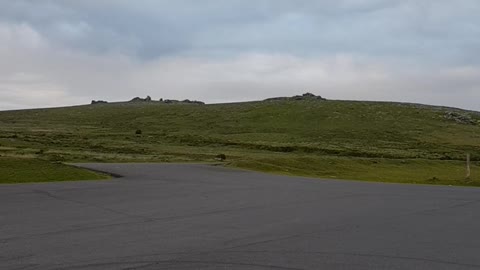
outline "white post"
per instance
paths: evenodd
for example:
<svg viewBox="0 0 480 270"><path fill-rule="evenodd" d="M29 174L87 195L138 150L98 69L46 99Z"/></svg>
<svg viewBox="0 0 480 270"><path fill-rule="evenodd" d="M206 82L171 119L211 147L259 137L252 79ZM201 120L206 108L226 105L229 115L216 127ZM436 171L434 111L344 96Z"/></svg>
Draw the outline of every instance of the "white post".
<svg viewBox="0 0 480 270"><path fill-rule="evenodd" d="M467 180L470 179L471 174L470 163L470 154L468 153L467 152L466 168L466 178Z"/></svg>

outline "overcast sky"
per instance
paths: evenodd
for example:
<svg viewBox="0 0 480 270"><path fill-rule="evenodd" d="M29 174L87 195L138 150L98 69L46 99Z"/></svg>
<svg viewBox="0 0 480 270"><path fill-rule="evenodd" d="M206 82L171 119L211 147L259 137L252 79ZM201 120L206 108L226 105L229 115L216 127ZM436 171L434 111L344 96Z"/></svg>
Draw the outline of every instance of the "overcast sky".
<svg viewBox="0 0 480 270"><path fill-rule="evenodd" d="M307 91L333 99L389 100L444 105L480 110L480 1L476 0L280 0L15 0L0 0L0 110L68 105L89 103L93 99L116 101L149 95L153 98L194 99L210 102L246 101L270 97L300 94Z"/></svg>

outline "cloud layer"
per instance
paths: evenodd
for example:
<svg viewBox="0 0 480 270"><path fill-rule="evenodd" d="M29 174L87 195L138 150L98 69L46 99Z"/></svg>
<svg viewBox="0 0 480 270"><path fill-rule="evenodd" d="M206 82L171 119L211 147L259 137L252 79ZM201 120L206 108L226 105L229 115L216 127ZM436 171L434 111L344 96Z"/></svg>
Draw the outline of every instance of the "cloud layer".
<svg viewBox="0 0 480 270"><path fill-rule="evenodd" d="M0 110L88 103L92 99L123 100L148 95L157 98L188 98L214 102L242 101L276 96L297 94L308 91L333 99L393 100L445 105L480 110L480 55L476 52L480 46L480 2L472 0L407 1L381 0L311 1L263 0L258 1L222 0L137 1L117 0L92 1L57 0L17 1L0 0Z"/></svg>

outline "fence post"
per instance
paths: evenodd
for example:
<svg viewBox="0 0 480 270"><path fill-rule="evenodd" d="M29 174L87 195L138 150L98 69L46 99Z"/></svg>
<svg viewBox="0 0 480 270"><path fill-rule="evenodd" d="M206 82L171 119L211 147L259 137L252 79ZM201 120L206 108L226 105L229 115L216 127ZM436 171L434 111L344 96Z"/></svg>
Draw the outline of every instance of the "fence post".
<svg viewBox="0 0 480 270"><path fill-rule="evenodd" d="M471 175L470 160L470 155L471 154L467 153L466 166L466 179L469 180Z"/></svg>

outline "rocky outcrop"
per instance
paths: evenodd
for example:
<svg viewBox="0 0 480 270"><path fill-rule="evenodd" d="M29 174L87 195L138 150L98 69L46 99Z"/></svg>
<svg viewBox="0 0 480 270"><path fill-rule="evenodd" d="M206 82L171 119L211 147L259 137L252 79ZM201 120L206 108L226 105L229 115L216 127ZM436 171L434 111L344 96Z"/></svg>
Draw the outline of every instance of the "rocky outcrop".
<svg viewBox="0 0 480 270"><path fill-rule="evenodd" d="M136 97L129 101L132 102L151 102L152 100L153 99L149 96L148 96L145 98Z"/></svg>
<svg viewBox="0 0 480 270"><path fill-rule="evenodd" d="M194 100L192 101L187 99L182 101L178 100L174 100L166 99L165 100L161 99L160 102L167 104L190 104L203 105L206 103L199 101Z"/></svg>
<svg viewBox="0 0 480 270"><path fill-rule="evenodd" d="M108 102L107 101L99 100L92 100L91 105L102 104L107 104Z"/></svg>
<svg viewBox="0 0 480 270"><path fill-rule="evenodd" d="M298 95L291 97L279 97L266 99L265 101L272 101L291 100L318 100L325 101L326 99L320 96L317 96L311 93L308 92L302 95Z"/></svg>
<svg viewBox="0 0 480 270"><path fill-rule="evenodd" d="M205 105L205 103L201 101L187 99L183 100L165 99L161 98L157 101L153 100L150 96L145 97L147 98L134 97L130 102L157 102L167 104L186 104ZM314 100L325 101L326 99L321 96L317 96L317 95L307 92L306 94L289 97L278 97L266 99L265 101L291 100Z"/></svg>
<svg viewBox="0 0 480 270"><path fill-rule="evenodd" d="M469 115L468 114L450 111L447 111L444 116L446 119L454 121L460 124L472 125L476 125L478 122Z"/></svg>
<svg viewBox="0 0 480 270"><path fill-rule="evenodd" d="M178 100L164 99L162 98L157 101L153 100L152 99L150 96L145 97L147 98L144 98L136 97L129 101L131 102L151 102L169 104L190 104L203 105L206 103L199 101L186 99L184 100Z"/></svg>
<svg viewBox="0 0 480 270"><path fill-rule="evenodd" d="M201 101L193 100L189 100L187 99L180 102L190 104L204 105L205 103Z"/></svg>

